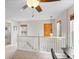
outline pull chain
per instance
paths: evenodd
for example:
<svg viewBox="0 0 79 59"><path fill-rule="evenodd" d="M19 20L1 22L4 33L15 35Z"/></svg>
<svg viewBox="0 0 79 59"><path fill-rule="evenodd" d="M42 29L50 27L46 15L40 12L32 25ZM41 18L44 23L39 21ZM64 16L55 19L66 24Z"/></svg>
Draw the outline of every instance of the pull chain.
<svg viewBox="0 0 79 59"><path fill-rule="evenodd" d="M52 17L54 16L50 16L50 21L52 24Z"/></svg>

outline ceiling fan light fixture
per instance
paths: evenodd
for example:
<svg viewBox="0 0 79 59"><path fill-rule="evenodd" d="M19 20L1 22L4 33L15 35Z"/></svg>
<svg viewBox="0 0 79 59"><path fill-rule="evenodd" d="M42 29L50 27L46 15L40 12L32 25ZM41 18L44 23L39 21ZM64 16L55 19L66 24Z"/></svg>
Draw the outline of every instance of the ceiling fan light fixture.
<svg viewBox="0 0 79 59"><path fill-rule="evenodd" d="M32 8L34 8L38 6L39 5L39 1L37 0L27 0L27 5Z"/></svg>

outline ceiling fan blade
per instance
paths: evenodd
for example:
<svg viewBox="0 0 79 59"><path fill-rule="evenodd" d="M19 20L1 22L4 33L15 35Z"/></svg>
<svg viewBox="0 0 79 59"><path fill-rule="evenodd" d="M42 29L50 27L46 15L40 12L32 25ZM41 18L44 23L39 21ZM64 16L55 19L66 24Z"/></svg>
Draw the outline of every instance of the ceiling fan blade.
<svg viewBox="0 0 79 59"><path fill-rule="evenodd" d="M22 7L23 10L27 8L29 6L25 5Z"/></svg>
<svg viewBox="0 0 79 59"><path fill-rule="evenodd" d="M35 9L39 12L43 11L42 10L42 8L38 5Z"/></svg>
<svg viewBox="0 0 79 59"><path fill-rule="evenodd" d="M50 2L57 1L61 1L59 0L40 0L40 2Z"/></svg>

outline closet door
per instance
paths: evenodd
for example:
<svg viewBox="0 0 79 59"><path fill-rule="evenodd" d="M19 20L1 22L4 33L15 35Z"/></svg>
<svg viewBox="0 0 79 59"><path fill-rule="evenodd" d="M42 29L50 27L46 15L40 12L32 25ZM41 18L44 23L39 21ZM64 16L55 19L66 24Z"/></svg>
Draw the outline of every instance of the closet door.
<svg viewBox="0 0 79 59"><path fill-rule="evenodd" d="M11 24L9 23L5 23L5 45L7 45L11 44Z"/></svg>

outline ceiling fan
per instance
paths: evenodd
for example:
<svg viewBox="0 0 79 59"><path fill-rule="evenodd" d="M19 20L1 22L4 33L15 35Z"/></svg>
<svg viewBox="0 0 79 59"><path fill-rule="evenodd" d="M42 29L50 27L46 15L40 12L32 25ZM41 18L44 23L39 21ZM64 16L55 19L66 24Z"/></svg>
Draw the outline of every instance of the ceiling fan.
<svg viewBox="0 0 79 59"><path fill-rule="evenodd" d="M22 7L22 10L25 10L27 7L34 8L39 12L43 11L42 10L42 9L39 4L41 2L50 2L61 1L59 0L25 0L26 4Z"/></svg>

